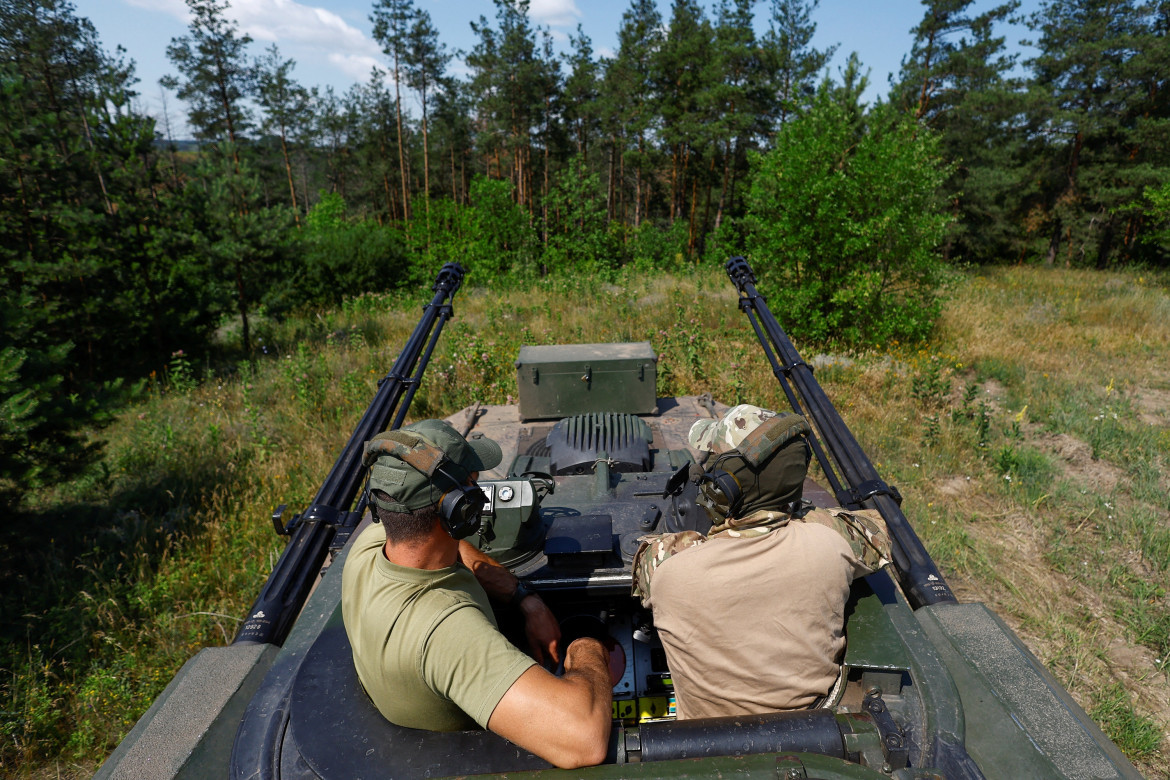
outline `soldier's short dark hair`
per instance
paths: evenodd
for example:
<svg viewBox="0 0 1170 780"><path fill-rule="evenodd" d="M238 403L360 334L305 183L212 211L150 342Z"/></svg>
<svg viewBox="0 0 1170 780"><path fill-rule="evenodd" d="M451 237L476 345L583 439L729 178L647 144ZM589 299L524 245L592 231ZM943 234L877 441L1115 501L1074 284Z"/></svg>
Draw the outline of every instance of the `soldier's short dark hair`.
<svg viewBox="0 0 1170 780"><path fill-rule="evenodd" d="M387 539L397 542L410 541L421 538L429 533L435 522L439 517L437 506L433 504L422 508L407 512L396 512L384 509L372 503L371 508L374 515L385 527ZM389 496L379 489L372 491L379 499L389 500Z"/></svg>

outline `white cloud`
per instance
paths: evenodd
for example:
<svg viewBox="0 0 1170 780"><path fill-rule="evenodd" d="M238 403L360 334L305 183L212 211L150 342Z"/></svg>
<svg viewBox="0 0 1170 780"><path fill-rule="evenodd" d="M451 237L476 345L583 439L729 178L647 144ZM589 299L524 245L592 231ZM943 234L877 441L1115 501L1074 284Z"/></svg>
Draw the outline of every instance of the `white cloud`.
<svg viewBox="0 0 1170 780"><path fill-rule="evenodd" d="M186 23L189 17L187 8L183 0L125 0L129 5L146 10L162 12L170 15Z"/></svg>
<svg viewBox="0 0 1170 780"><path fill-rule="evenodd" d="M574 0L532 0L529 11L530 16L534 22L559 27L575 27L582 15Z"/></svg>
<svg viewBox="0 0 1170 780"><path fill-rule="evenodd" d="M258 41L271 41L281 45L286 43L319 50L323 53L344 52L350 56L378 56L381 48L361 31L353 27L336 14L328 10L287 0L235 0L227 12L238 22L241 29Z"/></svg>
<svg viewBox="0 0 1170 780"><path fill-rule="evenodd" d="M550 28L548 33L552 40L562 48L567 48L570 40L569 34L561 30Z"/></svg>
<svg viewBox="0 0 1170 780"><path fill-rule="evenodd" d="M352 26L335 13L326 9L289 0L233 0L225 14L238 24L240 32L250 35L258 44L275 43L283 49L296 49L303 52L312 52L323 59L335 61L335 53L343 51L340 60L372 59L381 55L380 47L360 30ZM164 12L188 23L190 15L183 0L126 0L130 5L146 10ZM367 66L361 77L369 75Z"/></svg>
<svg viewBox="0 0 1170 780"><path fill-rule="evenodd" d="M373 68L377 67L384 72L386 71L386 64L378 58L366 55L357 55L333 52L328 55L328 62L336 68L350 77L356 82L364 84L368 82Z"/></svg>

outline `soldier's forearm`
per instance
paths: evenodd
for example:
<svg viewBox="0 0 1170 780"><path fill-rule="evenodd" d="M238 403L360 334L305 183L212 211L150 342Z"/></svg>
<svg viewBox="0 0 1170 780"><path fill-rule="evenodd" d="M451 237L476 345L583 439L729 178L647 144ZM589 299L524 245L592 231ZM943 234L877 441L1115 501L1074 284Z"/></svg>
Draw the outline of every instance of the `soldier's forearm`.
<svg viewBox="0 0 1170 780"><path fill-rule="evenodd" d="M491 599L507 603L517 588L518 580L509 570L465 540L461 540L459 546L459 557L477 579Z"/></svg>

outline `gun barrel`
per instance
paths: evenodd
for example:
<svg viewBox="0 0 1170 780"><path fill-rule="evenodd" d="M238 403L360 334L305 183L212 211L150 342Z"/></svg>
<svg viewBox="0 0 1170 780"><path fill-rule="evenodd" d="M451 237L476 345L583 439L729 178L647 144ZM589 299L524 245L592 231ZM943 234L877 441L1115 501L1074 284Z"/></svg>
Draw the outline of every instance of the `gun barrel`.
<svg viewBox="0 0 1170 780"><path fill-rule="evenodd" d="M897 491L882 480L872 463L814 377L811 367L806 364L767 306L765 299L755 287L756 277L745 258L736 256L728 260L724 267L740 294L740 307L749 318L776 377L794 410L807 417L819 436L809 437L814 453L839 503L848 508L875 508L885 520L893 542L893 565L908 601L915 608L932 604L956 601L953 593L900 508L901 498Z"/></svg>
<svg viewBox="0 0 1170 780"><path fill-rule="evenodd" d="M388 427L399 428L421 380L443 326L453 315L452 302L466 272L458 263L448 263L442 267L432 288L434 295L390 371L380 382L376 393L319 489L310 507L294 520L290 540L234 639L232 644L283 643L310 591L338 526L357 519L348 511L367 472L361 459L365 442Z"/></svg>
<svg viewBox="0 0 1170 780"><path fill-rule="evenodd" d="M432 348L446 322L453 314L451 303L463 280L466 271L457 263L449 263L442 267L432 288L435 294L389 372L380 383L376 394L319 490L313 503L348 509L365 475L361 460L364 443L386 429L404 394L409 390L411 399L429 361L431 349L427 350L424 359L419 360L433 330ZM392 428L399 427L405 415L408 400Z"/></svg>

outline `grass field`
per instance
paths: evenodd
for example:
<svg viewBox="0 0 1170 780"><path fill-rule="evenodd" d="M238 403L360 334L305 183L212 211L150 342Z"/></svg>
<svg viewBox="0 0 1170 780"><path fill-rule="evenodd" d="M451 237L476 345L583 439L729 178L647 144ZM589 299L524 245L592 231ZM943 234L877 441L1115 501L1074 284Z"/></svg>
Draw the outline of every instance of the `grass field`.
<svg viewBox="0 0 1170 780"><path fill-rule="evenodd" d="M983 600L999 612L1149 778L1170 778L1170 341L1170 297L1165 276L1005 267L957 277L933 340L855 355L797 344L882 474L905 494L904 509L962 600ZM253 364L194 367L182 353L100 437L106 442L102 463L83 479L36 498L36 516L7 542L15 549L3 581L6 631L0 664L0 774L16 777L87 777L197 648L228 642L282 548L267 519L274 505L305 506L418 318L420 299L365 296L335 311L257 328L265 354ZM513 362L521 344L648 340L659 354L659 395L710 392L719 400L781 407L784 402L722 271L710 267L695 274L596 287L587 280L545 282L527 290L472 288L462 292L410 416L444 416L474 401L501 403L516 394Z"/></svg>

